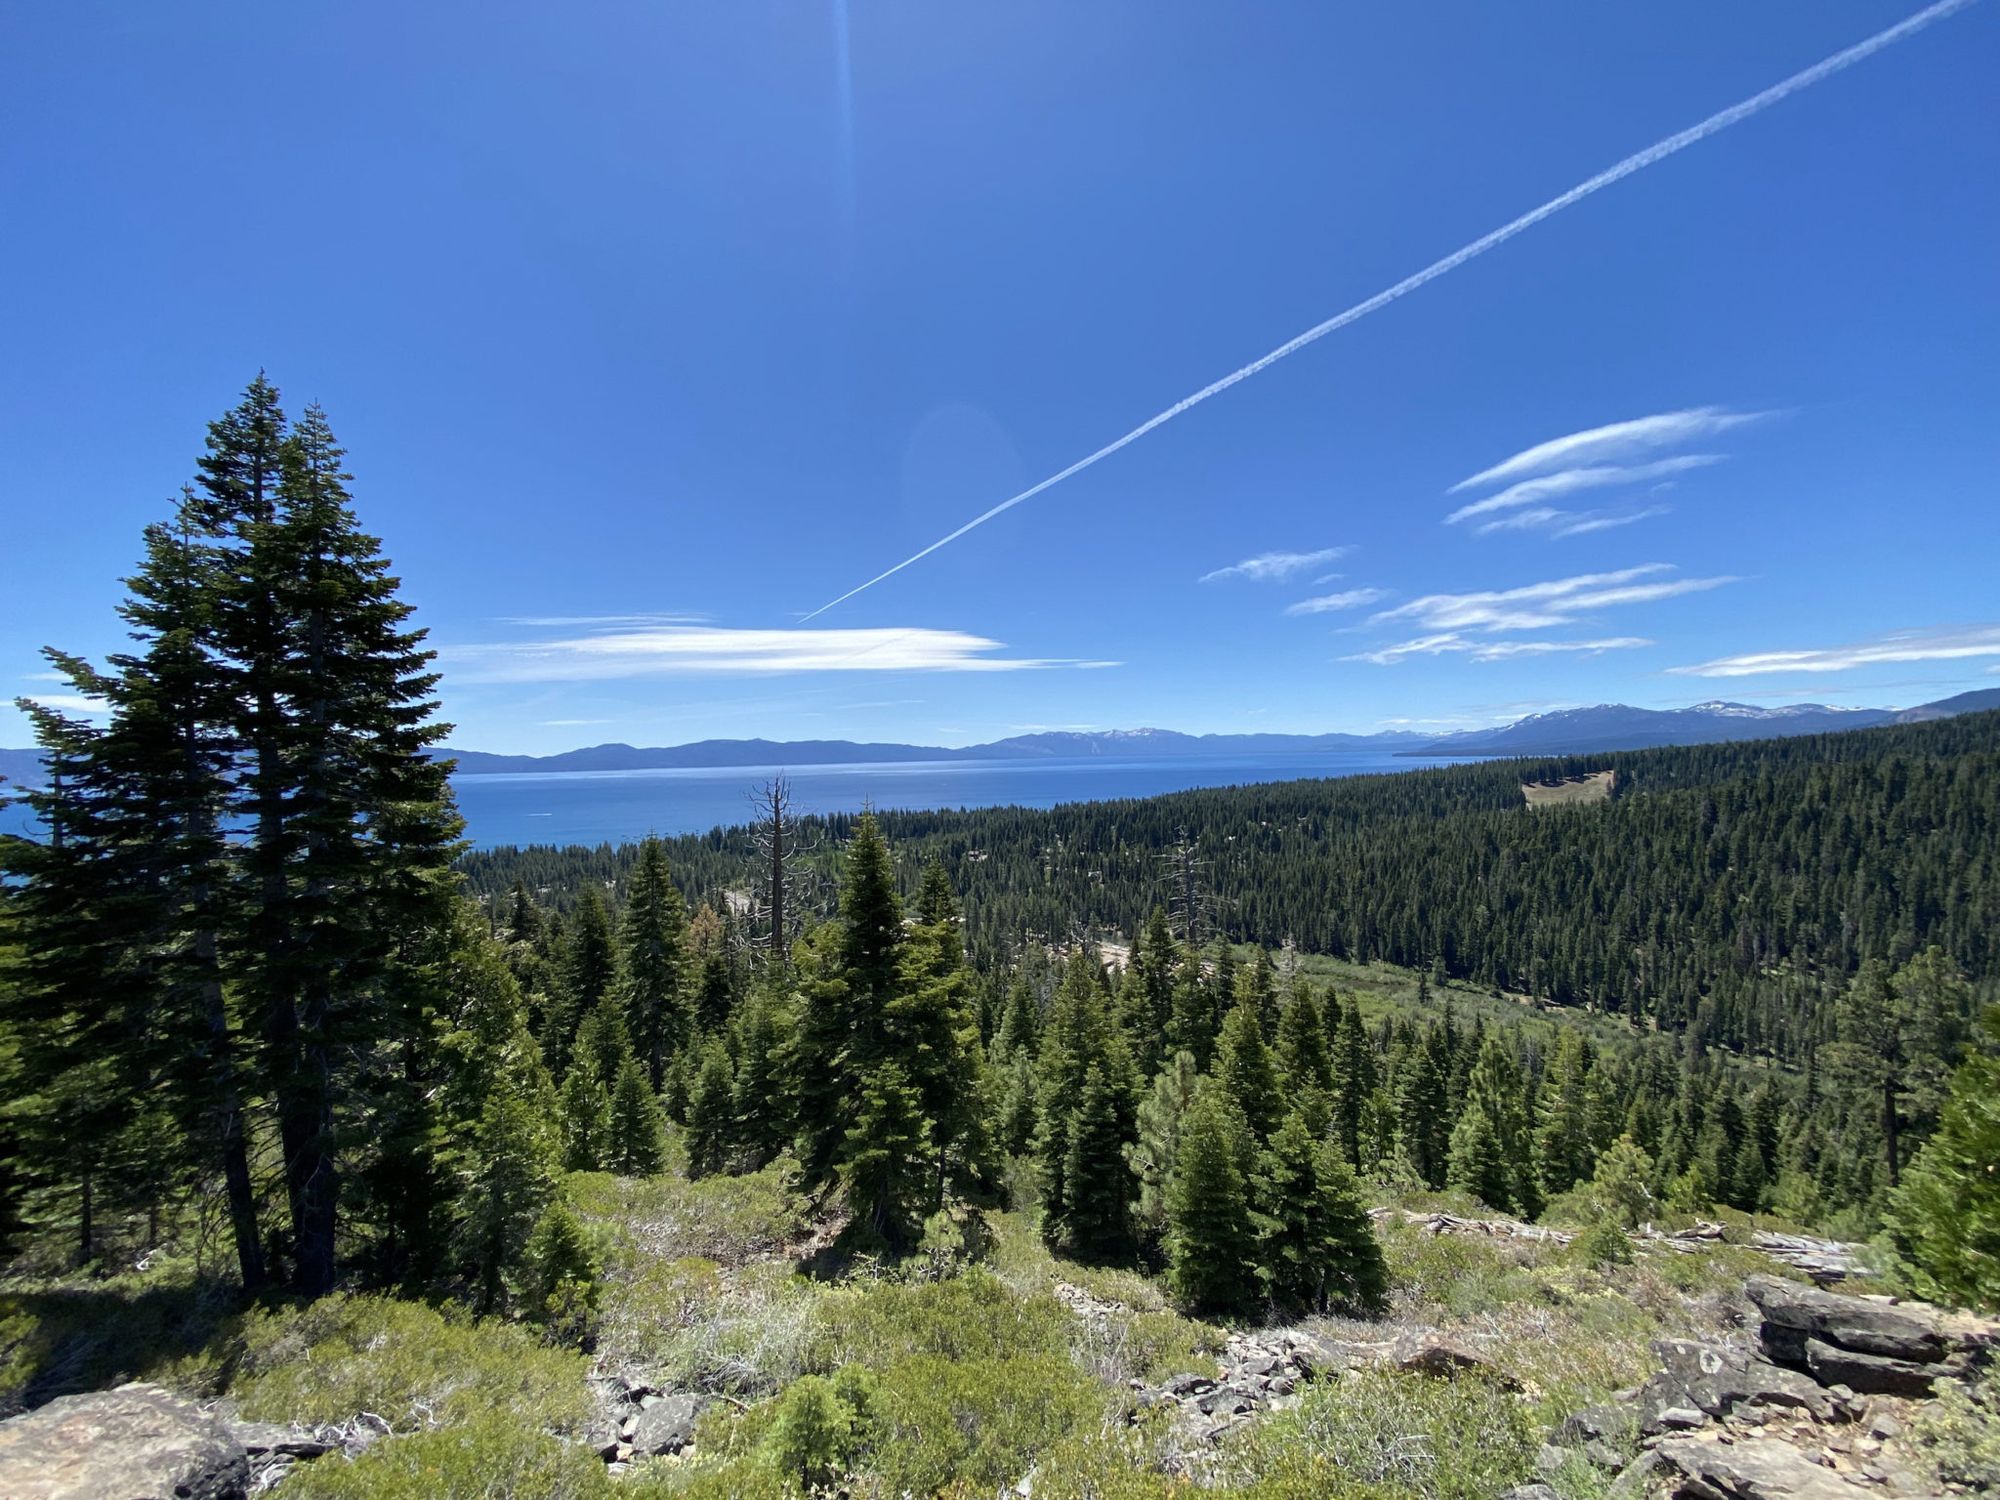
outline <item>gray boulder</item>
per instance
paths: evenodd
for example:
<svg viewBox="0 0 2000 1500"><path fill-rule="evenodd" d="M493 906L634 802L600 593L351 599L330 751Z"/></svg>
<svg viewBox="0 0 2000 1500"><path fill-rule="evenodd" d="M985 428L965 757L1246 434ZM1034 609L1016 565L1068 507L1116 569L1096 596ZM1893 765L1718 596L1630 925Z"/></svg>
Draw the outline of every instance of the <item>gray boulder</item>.
<svg viewBox="0 0 2000 1500"><path fill-rule="evenodd" d="M224 1423L154 1385L129 1384L113 1390L59 1398L35 1410L0 1423L0 1495L10 1500L241 1500L250 1485L250 1464L246 1449Z"/></svg>
<svg viewBox="0 0 2000 1500"><path fill-rule="evenodd" d="M709 1398L699 1395L681 1394L661 1398L648 1405L629 1422L630 1434L627 1440L635 1452L645 1455L659 1455L677 1453L693 1442L697 1419L710 1403Z"/></svg>
<svg viewBox="0 0 2000 1500"><path fill-rule="evenodd" d="M1762 1315L1764 1336L1775 1357L1800 1349L1807 1337L1843 1349L1917 1363L1941 1362L1954 1348L1937 1316L1919 1305L1893 1304L1837 1294L1762 1274L1748 1279L1744 1290Z"/></svg>
<svg viewBox="0 0 2000 1500"><path fill-rule="evenodd" d="M1898 1395L1921 1399L1930 1396L1935 1381L1951 1367L1944 1364L1926 1364L1840 1348L1811 1337L1804 1339L1802 1354L1806 1369L1824 1385L1843 1385L1857 1392Z"/></svg>
<svg viewBox="0 0 2000 1500"><path fill-rule="evenodd" d="M1669 1338L1652 1345L1664 1368L1640 1389L1635 1401L1642 1432L1650 1436L1669 1429L1665 1413L1689 1408L1718 1418L1741 1406L1761 1406L1801 1409L1821 1421L1835 1420L1842 1414L1838 1402L1808 1376L1771 1363L1743 1349Z"/></svg>
<svg viewBox="0 0 2000 1500"><path fill-rule="evenodd" d="M1726 1445L1687 1437L1662 1441L1651 1452L1655 1469L1679 1477L1672 1492L1680 1500L1858 1500L1875 1492L1814 1463L1789 1444L1773 1439L1745 1439Z"/></svg>

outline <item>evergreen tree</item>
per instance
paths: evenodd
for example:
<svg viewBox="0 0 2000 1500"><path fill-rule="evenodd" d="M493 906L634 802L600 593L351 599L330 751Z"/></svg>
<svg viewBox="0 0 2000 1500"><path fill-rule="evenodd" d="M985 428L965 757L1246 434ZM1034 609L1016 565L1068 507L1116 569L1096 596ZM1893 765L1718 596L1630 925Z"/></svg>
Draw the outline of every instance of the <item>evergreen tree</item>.
<svg viewBox="0 0 2000 1500"><path fill-rule="evenodd" d="M618 986L618 950L608 909L600 889L589 885L583 888L566 926L560 976L569 1032L560 1039L565 1050L579 1020L600 1005Z"/></svg>
<svg viewBox="0 0 2000 1500"><path fill-rule="evenodd" d="M992 1168L984 1108L986 1097L972 975L964 958L957 902L941 865L933 859L924 870L913 927L903 946L896 993L886 1004L883 1025L885 1052L898 1062L928 1124L934 1156L930 1212L942 1208L948 1186L965 1192L992 1179Z"/></svg>
<svg viewBox="0 0 2000 1500"><path fill-rule="evenodd" d="M1045 1026L1039 1066L1039 1121L1034 1146L1043 1186L1043 1235L1052 1244L1073 1246L1107 1216L1112 1196L1128 1203L1136 1191L1122 1148L1135 1136L1137 1080L1121 1033L1112 1021L1095 960L1081 950L1071 956ZM1120 1148L1112 1161L1093 1163L1090 1179L1074 1183L1068 1174L1079 1158L1071 1147L1081 1104L1093 1070L1098 1074L1104 1102L1111 1111ZM1101 1116L1085 1122L1094 1132L1106 1130Z"/></svg>
<svg viewBox="0 0 2000 1500"><path fill-rule="evenodd" d="M1953 1304L1990 1309L2000 1308L2000 1158L2000 1055L1984 1050L1970 1054L1953 1075L1937 1129L1891 1195L1888 1218L1891 1235L1921 1294ZM1985 1024L1990 1046L2000 1047L2000 1008L1988 1009Z"/></svg>
<svg viewBox="0 0 2000 1500"><path fill-rule="evenodd" d="M607 1169L612 1159L611 1099L592 1055L583 1052L574 1059L561 1091L559 1105L562 1142L562 1165L566 1171L595 1171Z"/></svg>
<svg viewBox="0 0 2000 1500"><path fill-rule="evenodd" d="M1210 1085L1199 1090L1183 1124L1177 1159L1168 1187L1167 1282L1176 1297L1196 1311L1220 1313L1246 1311L1254 1299L1255 1278L1245 1272L1256 1263L1257 1242L1250 1207L1248 1186L1239 1158L1239 1135L1248 1131L1239 1118L1231 1120L1236 1107L1225 1090Z"/></svg>
<svg viewBox="0 0 2000 1500"><path fill-rule="evenodd" d="M1259 1143L1267 1139L1282 1113L1277 1070L1265 1041L1255 998L1245 998L1225 1019L1217 1046L1215 1079L1228 1090Z"/></svg>
<svg viewBox="0 0 2000 1500"><path fill-rule="evenodd" d="M1292 985L1290 996L1278 1023L1276 1046L1277 1063L1288 1091L1293 1094L1308 1090L1331 1097L1334 1075L1322 1017L1310 984L1300 978Z"/></svg>
<svg viewBox="0 0 2000 1500"><path fill-rule="evenodd" d="M918 1093L906 1081L899 1065L886 1061L866 1073L839 1159L841 1183L851 1217L849 1233L866 1245L880 1245L895 1254L913 1245L928 1201L928 1165L931 1147Z"/></svg>
<svg viewBox="0 0 2000 1500"><path fill-rule="evenodd" d="M1150 1092L1137 1111L1138 1138L1130 1157L1139 1188L1136 1215L1138 1231L1150 1246L1160 1244L1167 1230L1168 1192L1178 1154L1183 1122L1195 1096L1199 1075L1193 1054L1183 1051L1174 1054L1154 1079Z"/></svg>
<svg viewBox="0 0 2000 1500"><path fill-rule="evenodd" d="M1591 1135L1591 1083L1595 1054L1582 1031L1565 1027L1558 1035L1541 1094L1539 1119L1536 1127L1535 1152L1544 1191L1551 1196L1567 1191L1589 1177L1593 1154Z"/></svg>
<svg viewBox="0 0 2000 1500"><path fill-rule="evenodd" d="M311 407L282 448L276 521L250 532L250 581L270 590L269 611L276 627L277 760L256 770L261 908L278 941L260 950L256 970L266 1002L281 996L267 1040L294 1220L295 1281L301 1292L322 1293L333 1285L341 1175L339 1117L364 1110L403 1107L389 1098L407 1085L403 1061L423 1046L429 1021L412 1007L423 986L398 982L404 950L448 921L459 820L451 804L446 765L428 753L448 729L431 721L437 677L375 538L361 531L349 504L341 453L319 408ZM276 793L281 826L277 850L263 849L265 799Z"/></svg>
<svg viewBox="0 0 2000 1500"><path fill-rule="evenodd" d="M635 1176L653 1175L663 1170L666 1164L665 1119L658 1096L650 1088L643 1068L629 1053L622 1061L610 1099L607 1165L619 1174Z"/></svg>
<svg viewBox="0 0 2000 1500"><path fill-rule="evenodd" d="M1450 1141L1455 1120L1449 1089L1449 1077L1443 1033L1433 1026L1405 1055L1397 1093L1398 1149L1425 1183L1436 1188L1445 1182Z"/></svg>
<svg viewBox="0 0 2000 1500"><path fill-rule="evenodd" d="M1099 1063L1091 1064L1066 1129L1064 1228L1070 1250L1083 1259L1110 1261L1130 1253L1133 1243L1131 1216L1134 1180L1126 1154L1129 1139L1124 1096Z"/></svg>
<svg viewBox="0 0 2000 1500"><path fill-rule="evenodd" d="M903 938L902 915L887 848L872 812L861 815L843 861L840 916L831 969L808 977L796 1049L800 1156L808 1184L822 1187L837 1174L848 1139L855 1100L870 1087L869 1076L884 1060L882 1025L888 1006L896 997ZM894 1113L895 1090L874 1090L879 1108ZM901 1078L895 1088L908 1088L908 1078Z"/></svg>
<svg viewBox="0 0 2000 1500"><path fill-rule="evenodd" d="M1504 1212L1510 1210L1514 1170L1504 1154L1501 1133L1482 1099L1473 1099L1452 1130L1449 1146L1447 1180L1449 1187L1468 1194L1487 1206Z"/></svg>
<svg viewBox="0 0 2000 1500"><path fill-rule="evenodd" d="M625 1009L612 994L606 993L583 1019L574 1036L572 1055L577 1061L587 1056L597 1077L615 1082L627 1058L633 1055L633 1046L627 1026Z"/></svg>
<svg viewBox="0 0 2000 1500"><path fill-rule="evenodd" d="M663 1087L667 1057L685 1045L690 1032L689 1010L693 978L684 901L670 875L663 846L657 838L650 837L641 844L628 898L618 926L623 948L622 977L627 1018L636 1051L644 1061L651 1088L657 1094Z"/></svg>
<svg viewBox="0 0 2000 1500"><path fill-rule="evenodd" d="M785 1071L784 1048L788 1027L782 1000L770 984L758 985L733 1020L736 1057L731 1108L731 1142L742 1150L753 1168L761 1168L777 1156L791 1138L790 1083Z"/></svg>
<svg viewBox="0 0 2000 1500"><path fill-rule="evenodd" d="M736 1081L726 1049L717 1042L701 1048L701 1063L690 1091L686 1132L689 1176L698 1178L723 1171L735 1123Z"/></svg>
<svg viewBox="0 0 2000 1500"><path fill-rule="evenodd" d="M1388 1287L1386 1266L1352 1172L1334 1143L1317 1138L1305 1110L1293 1110L1273 1135L1254 1183L1259 1269L1272 1300L1281 1306L1323 1312L1336 1300L1371 1308L1379 1305Z"/></svg>

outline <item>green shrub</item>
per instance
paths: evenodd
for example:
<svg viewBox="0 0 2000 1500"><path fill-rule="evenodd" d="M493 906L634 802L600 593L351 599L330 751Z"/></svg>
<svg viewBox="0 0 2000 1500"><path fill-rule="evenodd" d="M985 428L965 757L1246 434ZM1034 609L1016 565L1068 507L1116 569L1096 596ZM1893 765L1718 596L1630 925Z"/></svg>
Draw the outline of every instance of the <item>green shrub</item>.
<svg viewBox="0 0 2000 1500"><path fill-rule="evenodd" d="M1098 1425L1106 1411L1108 1391L1060 1355L959 1359L938 1355L921 1355L903 1360L878 1373L875 1390L877 1431L866 1467L886 1494L931 1494L958 1480L972 1493L990 1494L1032 1471L1043 1453L1082 1427Z"/></svg>
<svg viewBox="0 0 2000 1500"><path fill-rule="evenodd" d="M1615 1222L1600 1220L1579 1232L1567 1248L1567 1258L1577 1264L1598 1269L1631 1265L1634 1260L1634 1251L1628 1235Z"/></svg>
<svg viewBox="0 0 2000 1500"><path fill-rule="evenodd" d="M1967 1387L1941 1381L1934 1404L1920 1410L1912 1425L1912 1436L1924 1452L1942 1482L1964 1485L1976 1493L2000 1493L2000 1370L1988 1368L1975 1386Z"/></svg>
<svg viewBox="0 0 2000 1500"><path fill-rule="evenodd" d="M574 1345L585 1344L595 1331L601 1299L602 1259L585 1225L569 1207L559 1199L547 1206L528 1241L526 1278L530 1314L542 1322L559 1341Z"/></svg>
<svg viewBox="0 0 2000 1500"><path fill-rule="evenodd" d="M245 1416L254 1420L336 1422L370 1411L385 1419L395 1432L457 1425L486 1414L505 1414L517 1427L575 1429L587 1418L586 1364L580 1355L547 1347L524 1327L475 1319L451 1304L442 1310L383 1297L336 1294L304 1307L251 1315L244 1328L241 1373L232 1390Z"/></svg>
<svg viewBox="0 0 2000 1500"><path fill-rule="evenodd" d="M790 1385L776 1403L776 1411L758 1447L758 1457L778 1470L788 1483L807 1490L830 1486L849 1472L867 1435L865 1418L837 1391L833 1380L808 1374Z"/></svg>
<svg viewBox="0 0 2000 1500"><path fill-rule="evenodd" d="M568 1198L580 1214L607 1227L612 1237L614 1270L621 1257L643 1256L665 1262L698 1255L726 1266L743 1265L763 1255L776 1253L801 1235L805 1212L794 1187L795 1169L786 1157L757 1172L738 1176L718 1175L691 1181L674 1173L638 1179L615 1178L603 1173L574 1174L566 1180Z"/></svg>
<svg viewBox="0 0 2000 1500"><path fill-rule="evenodd" d="M1512 1245L1461 1234L1428 1234L1416 1225L1391 1221L1382 1226L1381 1243L1389 1273L1392 1306L1434 1319L1436 1309L1461 1318L1484 1314L1511 1303L1539 1298L1541 1292L1523 1260L1536 1252L1528 1244Z"/></svg>
<svg viewBox="0 0 2000 1500"><path fill-rule="evenodd" d="M607 1476L602 1461L585 1448L563 1442L507 1413L487 1413L459 1426L382 1440L352 1462L330 1456L296 1468L276 1492L280 1500L607 1500L620 1493Z"/></svg>
<svg viewBox="0 0 2000 1500"><path fill-rule="evenodd" d="M921 1284L887 1282L829 1293L819 1304L820 1329L811 1349L810 1367L824 1372L858 1361L879 1368L904 1357L931 1354L953 1360L1066 1354L1075 1318L1054 1296L1043 1292L1021 1297L993 1275L976 1267L957 1279Z"/></svg>
<svg viewBox="0 0 2000 1500"><path fill-rule="evenodd" d="M1225 1461L1232 1477L1258 1496L1393 1496L1427 1500L1485 1500L1527 1477L1537 1444L1517 1401L1503 1388L1477 1377L1448 1380L1389 1371L1367 1371L1328 1385L1312 1385L1298 1407L1270 1417Z"/></svg>

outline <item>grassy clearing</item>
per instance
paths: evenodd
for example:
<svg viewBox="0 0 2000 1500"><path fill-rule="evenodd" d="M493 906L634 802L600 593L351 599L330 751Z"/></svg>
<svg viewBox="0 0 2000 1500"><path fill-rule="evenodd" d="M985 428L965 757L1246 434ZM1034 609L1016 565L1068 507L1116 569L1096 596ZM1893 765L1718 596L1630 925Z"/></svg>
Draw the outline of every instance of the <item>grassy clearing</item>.
<svg viewBox="0 0 2000 1500"><path fill-rule="evenodd" d="M1521 790L1528 807L1579 805L1607 802L1611 799L1615 785L1616 770L1607 770L1547 782L1521 783Z"/></svg>

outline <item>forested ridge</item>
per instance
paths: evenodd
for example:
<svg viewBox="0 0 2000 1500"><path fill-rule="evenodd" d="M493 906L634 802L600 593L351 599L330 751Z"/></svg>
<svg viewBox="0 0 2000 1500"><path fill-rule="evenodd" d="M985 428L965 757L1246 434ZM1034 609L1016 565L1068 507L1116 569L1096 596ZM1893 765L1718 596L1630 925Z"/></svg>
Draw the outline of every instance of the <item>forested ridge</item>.
<svg viewBox="0 0 2000 1500"><path fill-rule="evenodd" d="M1173 884L1162 854L1185 835L1203 863L1209 928L1239 941L1419 967L1566 1005L1590 1005L1728 1047L1801 1059L1833 1033L1830 1003L1867 958L1896 963L1937 944L1970 974L1991 975L2000 956L2000 713L1820 736L1207 790L1052 808L878 813L878 823L898 848L905 887L934 856L964 898L969 941L984 962L996 961L1032 933L1057 943L1088 934L1132 935ZM634 848L482 850L460 860L473 891L491 900L520 880L560 908L588 881L618 885L633 867ZM751 835L741 828L666 841L671 863L690 890L714 897L752 883ZM1526 809L1519 783L1615 768L1618 792L1608 807ZM853 819L824 819L826 849L848 838Z"/></svg>
<svg viewBox="0 0 2000 1500"><path fill-rule="evenodd" d="M290 420L262 376L210 428L183 499L145 533L120 611L132 645L98 664L52 649L48 659L103 715L73 716L26 701L51 778L26 795L37 835L0 844L0 1403L46 1401L81 1367L344 1417L394 1404L408 1431L284 1483L301 1497L604 1492L608 1472L576 1441L584 1352L665 1363L731 1410L632 1494L935 1493L966 1473L994 1492L1033 1470L1038 1493L1182 1494L1183 1477L1125 1441L1129 1375L1185 1370L1224 1345L1207 1324L1381 1316L1394 1298L1458 1296L1377 1207L1443 1203L1581 1231L1536 1311L1603 1305L1639 1225L1738 1214L1876 1239L1891 1283L1964 1304L2000 1305L1994 991L2000 714L1825 737L1228 789L1053 809L792 818L780 778L754 827L612 849L461 852L429 653L377 540L361 528L331 425L315 407ZM1428 1422L1437 1454L1506 1452L1474 1488L1355 1491L1484 1494L1527 1475L1534 1443L1514 1391L1471 1377L1440 1395L1409 1370L1319 1390L1221 1495L1320 1494L1342 1474L1314 1424ZM133 1314L177 1266L200 1348L103 1347L108 1318L85 1312L84 1358L49 1330L103 1291ZM1611 767L1619 792L1602 805L1528 809L1520 782ZM1621 1348L1643 1350L1657 1314L1627 1298ZM1573 1384L1599 1400L1634 1374L1625 1364ZM1078 1353L1077 1326L1119 1344Z"/></svg>

